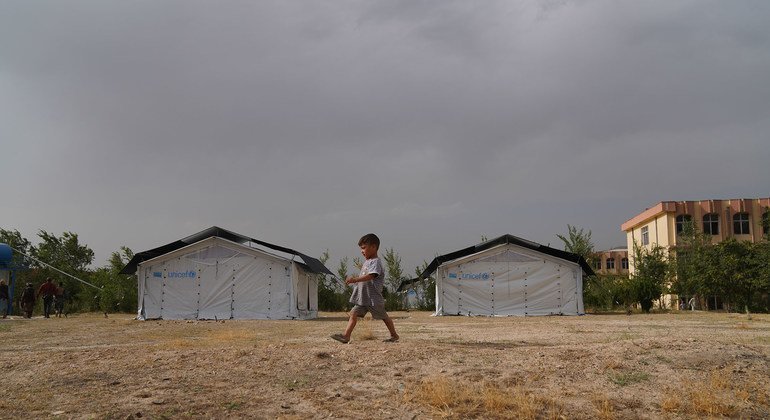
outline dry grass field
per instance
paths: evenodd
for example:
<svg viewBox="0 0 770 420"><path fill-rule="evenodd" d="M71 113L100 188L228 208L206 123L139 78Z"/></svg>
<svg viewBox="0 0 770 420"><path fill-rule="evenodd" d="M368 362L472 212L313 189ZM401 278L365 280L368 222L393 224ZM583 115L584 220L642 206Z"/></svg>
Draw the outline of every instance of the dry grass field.
<svg viewBox="0 0 770 420"><path fill-rule="evenodd" d="M770 418L770 316L689 312L648 315L591 315L580 317L501 318L433 317L424 312L393 313L402 341L384 344L388 332L380 321L361 321L350 344L337 343L328 337L346 326L344 313L325 313L313 321L135 321L128 315L77 315L64 319L0 320L0 418L111 418L118 419L161 418L497 418Z"/></svg>

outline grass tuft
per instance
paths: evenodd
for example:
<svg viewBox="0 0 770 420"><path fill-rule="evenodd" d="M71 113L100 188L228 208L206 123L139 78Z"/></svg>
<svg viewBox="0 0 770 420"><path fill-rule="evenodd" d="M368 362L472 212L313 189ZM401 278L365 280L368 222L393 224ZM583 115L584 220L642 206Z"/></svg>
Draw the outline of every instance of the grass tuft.
<svg viewBox="0 0 770 420"><path fill-rule="evenodd" d="M376 338L372 328L372 322L371 318L363 318L363 321L359 323L360 327L357 335L360 340L375 340Z"/></svg>
<svg viewBox="0 0 770 420"><path fill-rule="evenodd" d="M608 375L610 381L620 386L625 386L641 382L646 381L650 378L650 374L645 372L633 371L628 372L617 372L619 373L611 372Z"/></svg>
<svg viewBox="0 0 770 420"><path fill-rule="evenodd" d="M592 402L596 410L596 418L604 420L611 420L615 418L614 408L610 400L604 395L595 395L592 400Z"/></svg>
<svg viewBox="0 0 770 420"><path fill-rule="evenodd" d="M695 417L735 416L740 411L740 407L748 405L763 406L768 407L768 394L766 388L762 385L764 380L755 377L743 378L737 378L728 367L711 371L707 376L682 383L680 387L668 390L660 405L661 409L665 412L682 414Z"/></svg>

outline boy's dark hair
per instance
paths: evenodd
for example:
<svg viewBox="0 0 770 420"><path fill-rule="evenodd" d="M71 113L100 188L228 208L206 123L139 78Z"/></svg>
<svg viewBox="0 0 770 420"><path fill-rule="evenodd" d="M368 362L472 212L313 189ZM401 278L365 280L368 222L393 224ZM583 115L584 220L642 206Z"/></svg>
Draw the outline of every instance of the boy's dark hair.
<svg viewBox="0 0 770 420"><path fill-rule="evenodd" d="M358 243L358 247L365 244L370 245L375 245L378 249L380 245L380 241L376 234L370 233L369 233L363 236L362 236Z"/></svg>

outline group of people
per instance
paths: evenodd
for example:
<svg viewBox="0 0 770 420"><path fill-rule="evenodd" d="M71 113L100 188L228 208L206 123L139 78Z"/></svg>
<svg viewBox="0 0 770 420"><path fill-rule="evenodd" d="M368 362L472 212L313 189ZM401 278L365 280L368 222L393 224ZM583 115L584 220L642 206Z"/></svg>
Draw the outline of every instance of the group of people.
<svg viewBox="0 0 770 420"><path fill-rule="evenodd" d="M61 281L58 286L54 284L52 279L48 278L39 288L36 294L32 283L27 283L20 300L20 304L24 318L31 318L34 306L37 299L42 298L45 318L50 318L53 308L56 317L61 317L63 313L66 296L64 285Z"/></svg>

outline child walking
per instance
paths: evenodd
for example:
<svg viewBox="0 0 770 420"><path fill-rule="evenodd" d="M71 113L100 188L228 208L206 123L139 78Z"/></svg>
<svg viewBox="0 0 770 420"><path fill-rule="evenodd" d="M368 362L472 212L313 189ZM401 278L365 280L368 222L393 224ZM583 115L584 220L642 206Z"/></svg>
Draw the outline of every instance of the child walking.
<svg viewBox="0 0 770 420"><path fill-rule="evenodd" d="M386 312L382 292L384 281L384 271L380 260L377 255L380 243L379 239L373 232L365 235L359 240L358 244L365 259L359 276L348 277L345 282L352 285L353 289L350 301L354 306L349 314L349 321L344 334L335 334L330 337L344 344L349 342L358 317L364 317L369 311L374 319L382 320L389 330L391 337L384 341L394 342L398 341L399 336L396 332L393 321Z"/></svg>

